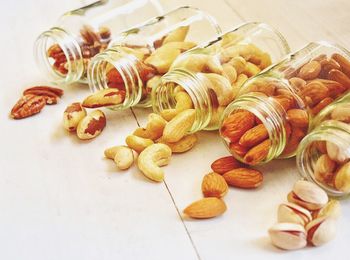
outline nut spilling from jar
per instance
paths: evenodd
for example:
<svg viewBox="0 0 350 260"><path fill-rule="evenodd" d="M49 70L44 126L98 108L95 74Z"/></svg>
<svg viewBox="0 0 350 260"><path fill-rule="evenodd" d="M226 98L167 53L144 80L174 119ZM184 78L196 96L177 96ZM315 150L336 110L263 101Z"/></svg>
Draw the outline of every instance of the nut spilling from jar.
<svg viewBox="0 0 350 260"><path fill-rule="evenodd" d="M79 45L83 62L84 68L83 77L86 77L87 67L92 57L106 49L108 45L111 40L111 32L109 28L105 27L101 27L97 30L88 25L84 25L81 29L77 40ZM46 54L49 60L54 71L63 76L67 75L69 71L69 61L76 59L75 55L72 53L65 53L59 44L52 44L48 49Z"/></svg>
<svg viewBox="0 0 350 260"><path fill-rule="evenodd" d="M112 46L111 50L116 50L121 55L112 63L106 63L106 68L104 68L104 78L100 80L104 82L102 88L111 88L119 90L121 94L121 98L118 102L114 102L113 107L123 103L126 97L133 95L138 96L140 93L140 102L146 102L150 96L152 89L158 85L160 81L160 77L167 72L174 61L180 54L196 46L195 42L185 41L191 26L182 26L170 32L160 39L155 40L151 46L147 43L138 45L126 42L119 45ZM93 95L99 95L103 90L99 90ZM126 66L131 68L123 68ZM124 70L128 70L127 74ZM109 104L102 106L109 106Z"/></svg>
<svg viewBox="0 0 350 260"><path fill-rule="evenodd" d="M170 77L172 70L185 71L193 78L196 78L204 88L208 99L208 103L200 105L211 110L211 119L204 128L208 129L217 129L222 113L227 105L234 100L239 90L247 79L254 76L271 64L271 60L270 55L252 43L244 43L239 40L243 37L235 32L231 32L224 35L221 40L203 49L195 49L186 53L177 59L171 68L170 73L166 75ZM171 80L167 81L162 88L172 89L167 91L173 97L171 102L163 104L160 113L166 117L171 118L181 111L181 106L177 103L185 103L177 93L178 89L182 87L189 94L191 86L180 85L176 84ZM160 92L164 91L156 89Z"/></svg>
<svg viewBox="0 0 350 260"><path fill-rule="evenodd" d="M280 156L289 157L294 155L299 144L308 131L310 122L314 116L336 99L341 97L349 91L350 87L350 61L337 53L328 56L322 54L303 65L297 68L290 66L277 67L277 71L285 81L267 76L262 75L253 79L246 85L241 94L255 95L270 107L283 119L283 129L275 130L286 139L284 148ZM261 113L262 118L258 118L252 113L247 110L237 109L231 112L224 120L221 127L221 135L226 140L231 151L234 155L245 163L253 165L261 163L267 158L270 151L273 136L269 136L267 127L263 121L270 121L270 115Z"/></svg>
<svg viewBox="0 0 350 260"><path fill-rule="evenodd" d="M288 196L288 203L281 204L278 209L278 222L269 229L269 234L272 244L279 248L286 250L294 250L303 248L308 244L312 246L320 246L334 239L336 232L336 221L340 214L340 202L333 200L328 201L328 197L326 193L315 184L307 181L300 180L295 183L293 190Z"/></svg>

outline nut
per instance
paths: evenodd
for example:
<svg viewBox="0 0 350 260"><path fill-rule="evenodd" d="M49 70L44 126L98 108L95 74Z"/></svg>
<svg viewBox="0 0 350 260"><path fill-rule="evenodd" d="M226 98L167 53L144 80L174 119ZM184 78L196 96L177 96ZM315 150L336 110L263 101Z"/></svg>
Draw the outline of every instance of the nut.
<svg viewBox="0 0 350 260"><path fill-rule="evenodd" d="M69 131L76 131L78 125L81 120L86 116L86 112L85 108L82 107L81 103L77 102L76 102L69 105L64 112L63 120L64 128Z"/></svg>
<svg viewBox="0 0 350 260"><path fill-rule="evenodd" d="M258 125L252 128L247 131L243 135L239 140L239 144L245 147L251 147L257 145L262 142L269 137L268 132L266 128L263 124L258 124Z"/></svg>
<svg viewBox="0 0 350 260"><path fill-rule="evenodd" d="M302 109L289 109L287 112L287 118L288 122L293 126L298 127L304 128L302 127L307 127L309 123L308 115L306 111Z"/></svg>
<svg viewBox="0 0 350 260"><path fill-rule="evenodd" d="M140 154L138 158L138 167L145 176L154 181L159 182L163 181L164 177L164 171L159 166L164 166L168 164L170 160L172 154L171 150L167 145L163 144L152 144L143 150Z"/></svg>
<svg viewBox="0 0 350 260"><path fill-rule="evenodd" d="M232 156L225 156L227 157L223 157L216 160L211 164L211 169L215 172L219 174L223 174L227 172L237 168L240 168L244 165L241 163Z"/></svg>
<svg viewBox="0 0 350 260"><path fill-rule="evenodd" d="M178 113L176 109L163 109L165 110L160 111L160 115L167 121L171 121Z"/></svg>
<svg viewBox="0 0 350 260"><path fill-rule="evenodd" d="M248 148L241 146L238 142L236 143L230 143L229 145L229 149L232 154L235 154L241 157L244 157L246 153L247 153L249 148Z"/></svg>
<svg viewBox="0 0 350 260"><path fill-rule="evenodd" d="M37 96L29 94L21 97L14 106L11 111L10 116L14 119L20 119L28 117L38 113L42 110L46 103L45 98L42 96Z"/></svg>
<svg viewBox="0 0 350 260"><path fill-rule="evenodd" d="M311 106L313 106L317 104L324 99L330 96L329 90L328 89L321 81L317 80L312 80L314 81L311 81L301 90L300 95L306 105Z"/></svg>
<svg viewBox="0 0 350 260"><path fill-rule="evenodd" d="M222 65L223 70L223 74L229 81L231 85L236 82L237 78L237 73L235 69L231 64L227 63L226 63Z"/></svg>
<svg viewBox="0 0 350 260"><path fill-rule="evenodd" d="M163 140L170 143L177 142L184 137L186 133L190 130L194 122L195 118L195 110L193 109L187 109L178 114L169 122L167 124L164 129L163 134Z"/></svg>
<svg viewBox="0 0 350 260"><path fill-rule="evenodd" d="M292 192L288 194L288 201L299 205L309 210L316 210L321 208L326 205L328 201L328 197L324 190L323 190L315 184L307 181L302 180L298 180L294 185L293 190Z"/></svg>
<svg viewBox="0 0 350 260"><path fill-rule="evenodd" d="M107 148L104 152L104 154L106 158L114 160L114 158L118 149L121 147L119 146L112 146L114 147Z"/></svg>
<svg viewBox="0 0 350 260"><path fill-rule="evenodd" d="M320 181L324 183L331 183L333 180L333 174L337 166L335 162L331 160L329 156L326 154L322 154L318 159L316 163L314 172L316 180Z"/></svg>
<svg viewBox="0 0 350 260"><path fill-rule="evenodd" d="M161 138L156 142L161 143L163 143L169 146L171 149L173 153L183 153L188 151L193 148L196 143L197 143L198 139L196 134L185 135L182 139L174 143L167 143L162 140L162 138Z"/></svg>
<svg viewBox="0 0 350 260"><path fill-rule="evenodd" d="M346 163L340 167L335 176L334 184L336 189L343 192L348 193L350 192L350 162L348 162Z"/></svg>
<svg viewBox="0 0 350 260"><path fill-rule="evenodd" d="M120 146L116 148L115 147L114 152L115 152L114 161L119 169L121 170L125 170L129 168L133 164L134 160L134 157L133 152L129 147L125 146Z"/></svg>
<svg viewBox="0 0 350 260"><path fill-rule="evenodd" d="M99 110L95 110L83 118L79 123L77 127L77 135L79 139L86 140L94 138L98 136L102 131L106 125L106 118L103 112Z"/></svg>
<svg viewBox="0 0 350 260"><path fill-rule="evenodd" d="M350 123L350 104L343 104L343 105L335 107L333 111L331 113L331 118L335 120L341 121L346 123Z"/></svg>
<svg viewBox="0 0 350 260"><path fill-rule="evenodd" d="M246 168L236 168L223 174L223 176L226 181L228 185L240 188L249 189L255 188L259 187L262 183L263 181L263 177L262 173L257 170Z"/></svg>
<svg viewBox="0 0 350 260"><path fill-rule="evenodd" d="M348 77L350 77L350 61L348 59L341 55L337 53L336 53L332 55L332 59L333 59L340 65L341 69L347 76Z"/></svg>
<svg viewBox="0 0 350 260"><path fill-rule="evenodd" d="M270 139L266 139L266 140L255 146L248 151L245 155L243 159L244 159L244 162L250 165L256 165L265 160L268 155L271 146L271 142Z"/></svg>
<svg viewBox="0 0 350 260"><path fill-rule="evenodd" d="M23 95L26 95L31 94L37 96L42 96L46 99L46 104L52 105L50 104L56 104L61 96L63 95L63 91L62 89L46 86L36 86L26 89L23 93Z"/></svg>
<svg viewBox="0 0 350 260"><path fill-rule="evenodd" d="M349 159L349 155L345 151L335 144L327 141L326 144L327 151L328 155L332 160L337 162L339 163L343 163Z"/></svg>
<svg viewBox="0 0 350 260"><path fill-rule="evenodd" d="M242 135L248 130L254 126L255 122L255 116L251 113L247 111L240 111L232 114L224 120L223 124L220 131L222 136L229 139L232 143L238 142Z"/></svg>
<svg viewBox="0 0 350 260"><path fill-rule="evenodd" d="M251 62L247 62L244 69L242 73L246 75L248 76L246 77L251 77L259 73L262 70L259 67L252 63Z"/></svg>
<svg viewBox="0 0 350 260"><path fill-rule="evenodd" d="M318 218L312 221L306 226L307 236L307 241L314 246L320 246L330 241L335 238L336 232L336 222L334 218L329 218L321 217L323 218Z"/></svg>
<svg viewBox="0 0 350 260"><path fill-rule="evenodd" d="M294 250L302 248L306 246L307 245L306 234L304 227L299 224L289 223L277 223L269 229L269 233L272 244L279 248L287 250Z"/></svg>
<svg viewBox="0 0 350 260"><path fill-rule="evenodd" d="M297 204L291 203L284 203L279 206L278 211L278 222L283 223L292 223L299 224L303 226L304 226L312 220L312 217L310 212L302 207L298 206Z"/></svg>
<svg viewBox="0 0 350 260"><path fill-rule="evenodd" d="M330 200L326 205L317 212L317 218L326 217L334 218L337 219L340 217L341 213L341 209L340 202L337 200Z"/></svg>
<svg viewBox="0 0 350 260"><path fill-rule="evenodd" d="M171 32L165 37L163 41L163 45L170 42L180 42L184 41L186 37L189 30L189 26L181 26Z"/></svg>
<svg viewBox="0 0 350 260"><path fill-rule="evenodd" d="M305 80L310 80L314 79L320 74L321 70L321 65L319 62L315 61L310 61L310 62L306 64L302 67L301 68L298 75L301 78Z"/></svg>
<svg viewBox="0 0 350 260"><path fill-rule="evenodd" d="M148 122L146 126L146 131L149 139L155 140L161 137L163 133L163 131L167 123L167 121L163 119L160 115L154 113L150 113L148 117Z"/></svg>
<svg viewBox="0 0 350 260"><path fill-rule="evenodd" d="M96 108L101 107L112 106L120 104L124 101L125 95L125 91L120 91L122 90L111 88L107 88L109 89L104 89L97 92L89 96L83 101L82 106L88 108Z"/></svg>
<svg viewBox="0 0 350 260"><path fill-rule="evenodd" d="M349 89L350 87L350 78L345 74L341 71L336 69L332 69L328 74L328 79L333 80L338 82L344 87L347 89Z"/></svg>
<svg viewBox="0 0 350 260"><path fill-rule="evenodd" d="M140 137L135 135L130 135L128 136L127 136L125 141L128 146L128 147L132 149L138 153L141 153L144 149L153 144L153 142L151 139L145 138Z"/></svg>
<svg viewBox="0 0 350 260"><path fill-rule="evenodd" d="M178 113L188 109L192 109L193 107L192 99L191 98L186 92L180 91L175 94L176 106L175 108L177 112Z"/></svg>
<svg viewBox="0 0 350 260"><path fill-rule="evenodd" d="M193 203L186 207L183 212L187 215L192 218L203 219L212 218L223 214L226 210L227 209L225 204L224 201L215 197L210 197L208 198L204 198Z"/></svg>
<svg viewBox="0 0 350 260"><path fill-rule="evenodd" d="M206 197L215 197L220 198L222 197L226 194L228 190L228 186L225 180L221 175L214 172L206 175L204 177L202 181L202 192L205 198Z"/></svg>
<svg viewBox="0 0 350 260"><path fill-rule="evenodd" d="M210 84L209 88L213 90L216 94L219 105L224 106L228 105L233 99L234 98L232 89L229 80L223 76L213 73L205 73L207 74L202 74L207 77L210 82Z"/></svg>

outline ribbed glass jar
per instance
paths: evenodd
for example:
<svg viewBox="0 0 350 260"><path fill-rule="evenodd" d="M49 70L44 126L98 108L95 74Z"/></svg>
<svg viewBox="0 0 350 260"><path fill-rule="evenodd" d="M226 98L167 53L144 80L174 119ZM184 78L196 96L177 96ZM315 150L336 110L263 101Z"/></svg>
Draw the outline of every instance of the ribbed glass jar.
<svg viewBox="0 0 350 260"><path fill-rule="evenodd" d="M334 196L341 197L349 195L350 191L350 95L348 95L338 101L333 103L321 111L311 126L315 127L302 141L299 146L296 159L299 172L303 177L315 183L325 190L329 195Z"/></svg>
<svg viewBox="0 0 350 260"><path fill-rule="evenodd" d="M220 28L216 22L211 16L196 8L190 7L181 7L161 16L156 17L139 26L123 32L118 40L111 44L111 47L98 55L92 60L88 70L88 78L90 87L92 92L96 92L108 88L117 88L121 91L125 91L125 97L122 103L109 107L113 109L125 109L134 106L147 107L151 106L150 95L151 91L154 86L158 85L160 77L167 72L175 59L182 53L194 47L200 43L217 36L221 32Z"/></svg>
<svg viewBox="0 0 350 260"><path fill-rule="evenodd" d="M213 130L218 129L220 121L220 117L225 108L236 96L241 86L248 78L252 77L269 66L273 62L279 60L289 52L289 47L283 36L273 28L266 24L253 22L242 25L222 35L216 39L191 50L180 56L174 63L169 72L161 78L161 84L154 88L152 94L153 110L168 119L180 112L182 107L181 101L177 97L178 90L187 93L192 102L192 107L196 111L195 121L190 132L195 132L201 130Z"/></svg>
<svg viewBox="0 0 350 260"><path fill-rule="evenodd" d="M251 165L265 163L276 158L287 158L295 155L297 147L304 136L308 133L310 124L315 116L324 108L335 100L344 96L350 88L350 55L348 51L337 45L324 42L310 44L298 51L290 55L269 69L246 82L239 93L239 98L230 104L225 111L220 130L220 134L228 148L235 157L241 161Z"/></svg>
<svg viewBox="0 0 350 260"><path fill-rule="evenodd" d="M135 25L159 14L163 13L163 9L158 0L100 0L75 10L70 11L61 16L55 26L39 35L36 41L34 50L36 61L40 70L54 83L67 84L75 82L80 82L87 83L87 79L86 75L87 67L92 57L106 49L109 43L119 36L119 33Z"/></svg>

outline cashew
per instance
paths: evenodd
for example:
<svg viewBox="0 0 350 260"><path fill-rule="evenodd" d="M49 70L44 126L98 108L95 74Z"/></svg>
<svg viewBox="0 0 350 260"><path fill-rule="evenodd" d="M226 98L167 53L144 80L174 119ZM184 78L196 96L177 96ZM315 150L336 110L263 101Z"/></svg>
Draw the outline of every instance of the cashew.
<svg viewBox="0 0 350 260"><path fill-rule="evenodd" d="M160 114L165 120L170 121L175 117L178 113L176 109L165 109L161 111Z"/></svg>
<svg viewBox="0 0 350 260"><path fill-rule="evenodd" d="M167 123L168 122L159 115L154 113L151 113L148 117L148 122L146 128L147 133L148 131L149 137L147 138L154 140L155 140L162 136L164 128Z"/></svg>
<svg viewBox="0 0 350 260"><path fill-rule="evenodd" d="M229 104L233 99L233 93L230 82L223 76L212 73L208 73L206 74L202 74L207 77L210 82L211 83L209 88L211 88L215 93L217 97L219 105L224 106Z"/></svg>
<svg viewBox="0 0 350 260"><path fill-rule="evenodd" d="M250 62L247 62L244 69L242 73L248 75L246 76L251 77L257 74L261 71L259 67L254 64Z"/></svg>
<svg viewBox="0 0 350 260"><path fill-rule="evenodd" d="M171 149L173 153L183 153L193 148L196 143L198 140L197 136L195 134L192 134L185 136L177 142L173 143L170 143L164 142L163 138L161 138L156 142L160 143L163 143L169 146Z"/></svg>
<svg viewBox="0 0 350 260"><path fill-rule="evenodd" d="M120 146L112 146L114 147L107 148L104 152L105 157L109 159L112 159L113 160L117 151L118 150Z"/></svg>
<svg viewBox="0 0 350 260"><path fill-rule="evenodd" d="M168 164L170 160L172 152L169 146L162 144L152 144L140 153L138 160L138 167L145 176L154 181L161 182L164 178L164 171L160 167Z"/></svg>
<svg viewBox="0 0 350 260"><path fill-rule="evenodd" d="M191 128L195 120L195 110L193 109L189 109L183 111L177 115L169 122L167 124L164 129L163 134L164 141L173 143L178 141L185 136L185 135Z"/></svg>
<svg viewBox="0 0 350 260"><path fill-rule="evenodd" d="M245 68L246 64L246 60L242 57L238 56L239 57L235 57L231 59L228 63L228 64L232 65L235 69L237 73L237 74L241 74Z"/></svg>
<svg viewBox="0 0 350 260"><path fill-rule="evenodd" d="M119 146L119 147L115 149L115 152L114 161L119 169L121 170L125 170L129 168L133 164L134 160L134 156L133 152L129 147L125 146Z"/></svg>
<svg viewBox="0 0 350 260"><path fill-rule="evenodd" d="M164 39L163 44L165 44L171 42L180 42L184 41L186 37L189 30L189 26L181 26L168 34Z"/></svg>
<svg viewBox="0 0 350 260"><path fill-rule="evenodd" d="M243 85L248 79L248 77L244 74L240 74L237 78L236 82L232 85L233 94L234 98L236 98L240 90Z"/></svg>
<svg viewBox="0 0 350 260"><path fill-rule="evenodd" d="M237 73L234 67L231 65L227 63L222 65L223 69L223 76L225 76L229 81L231 85L237 80Z"/></svg>
<svg viewBox="0 0 350 260"><path fill-rule="evenodd" d="M175 96L175 100L177 101L175 109L177 110L177 113L184 111L184 110L193 108L193 105L191 97L185 92L177 92Z"/></svg>
<svg viewBox="0 0 350 260"><path fill-rule="evenodd" d="M153 141L150 139L148 139L140 137L133 135L129 135L128 137L127 135L126 141L125 139L127 146L136 151L137 153L141 153L145 148L153 144Z"/></svg>
<svg viewBox="0 0 350 260"><path fill-rule="evenodd" d="M161 80L161 76L157 75L151 78L151 79L147 81L146 85L146 89L147 88L150 93L152 90L153 89L159 85L161 81L160 78Z"/></svg>

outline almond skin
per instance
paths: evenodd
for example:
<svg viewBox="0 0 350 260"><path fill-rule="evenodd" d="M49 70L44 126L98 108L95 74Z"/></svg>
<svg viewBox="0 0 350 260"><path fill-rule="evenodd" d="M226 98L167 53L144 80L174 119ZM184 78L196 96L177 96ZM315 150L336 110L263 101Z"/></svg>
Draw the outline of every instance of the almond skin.
<svg viewBox="0 0 350 260"><path fill-rule="evenodd" d="M221 128L221 135L227 138L231 140L230 141L234 143L238 141L245 132L254 126L255 122L255 116L251 113L247 111L240 111L230 115L230 116L225 119Z"/></svg>
<svg viewBox="0 0 350 260"><path fill-rule="evenodd" d="M343 56L339 54L336 53L332 55L332 57L340 66L342 71L350 78L350 61Z"/></svg>
<svg viewBox="0 0 350 260"><path fill-rule="evenodd" d="M241 145L245 147L251 147L257 145L269 137L268 132L266 128L263 124L260 124L250 129L240 138L239 143Z"/></svg>
<svg viewBox="0 0 350 260"><path fill-rule="evenodd" d="M203 219L212 218L221 215L225 212L227 208L226 205L223 200L219 199L215 197L212 197L208 198L204 198L195 202L194 202L184 209L183 213L192 218Z"/></svg>
<svg viewBox="0 0 350 260"><path fill-rule="evenodd" d="M289 123L293 126L298 127L307 127L309 123L308 116L307 112L305 110L301 109L291 109L287 111L287 119Z"/></svg>
<svg viewBox="0 0 350 260"><path fill-rule="evenodd" d="M268 155L271 144L271 141L268 139L255 146L248 151L244 157L244 162L250 165L255 165L263 161L267 156Z"/></svg>
<svg viewBox="0 0 350 260"><path fill-rule="evenodd" d="M225 173L223 176L226 181L228 185L241 188L247 189L251 189L259 187L262 184L263 180L263 174L260 172L256 170L247 168L238 168Z"/></svg>
<svg viewBox="0 0 350 260"><path fill-rule="evenodd" d="M224 196L227 192L228 190L228 186L225 180L221 175L214 172L208 174L204 176L202 183L202 192L205 198L206 197L215 197L220 198Z"/></svg>
<svg viewBox="0 0 350 260"><path fill-rule="evenodd" d="M233 169L239 168L243 166L243 164L238 161L232 156L225 156L227 157L223 157L216 160L211 164L211 168L214 172L219 174L223 174Z"/></svg>
<svg viewBox="0 0 350 260"><path fill-rule="evenodd" d="M319 62L315 61L311 61L303 66L300 70L298 76L303 79L305 80L309 80L313 79L317 77L321 71L321 66Z"/></svg>

